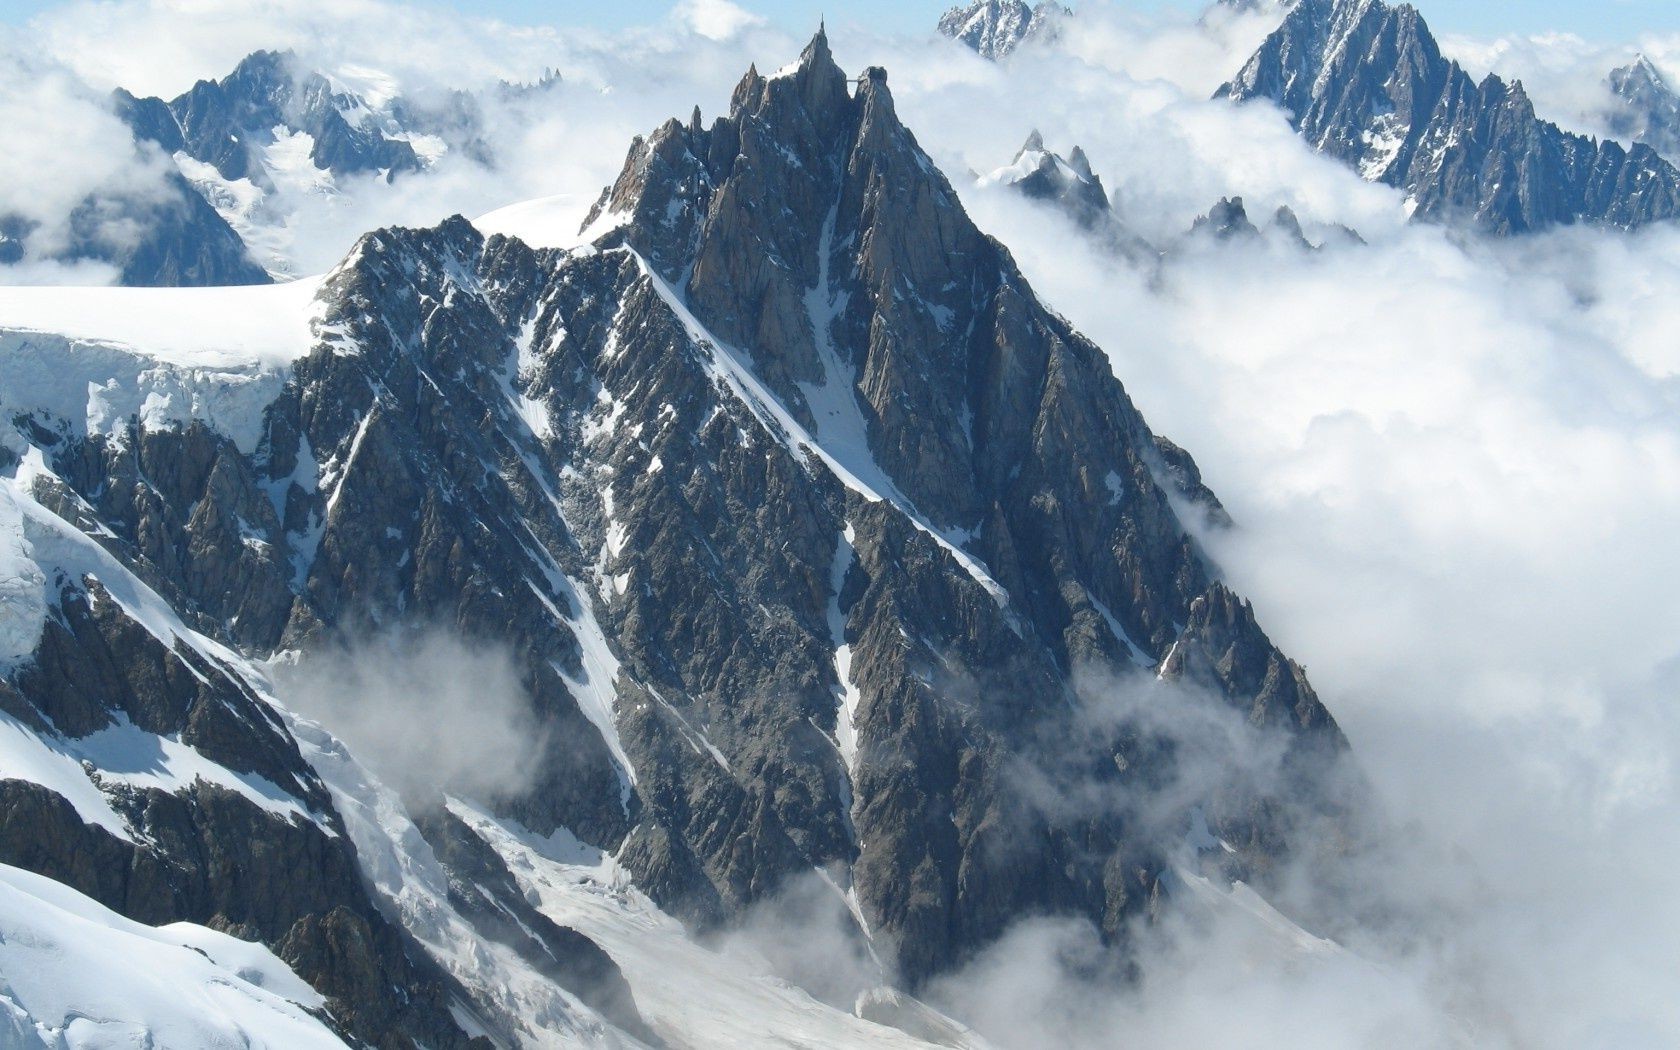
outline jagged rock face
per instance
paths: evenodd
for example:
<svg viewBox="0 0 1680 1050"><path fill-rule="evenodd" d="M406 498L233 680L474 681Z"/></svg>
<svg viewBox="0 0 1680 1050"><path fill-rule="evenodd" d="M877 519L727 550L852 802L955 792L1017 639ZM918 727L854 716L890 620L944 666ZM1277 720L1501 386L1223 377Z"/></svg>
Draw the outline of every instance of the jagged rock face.
<svg viewBox="0 0 1680 1050"><path fill-rule="evenodd" d="M775 839L771 865L848 860L870 921L895 940L912 980L951 962L1026 910L1081 909L1114 929L1149 891L1145 846L1114 824L1071 827L1010 802L1009 770L1066 711L1072 670L1090 661L1117 668L1160 659L1211 579L1167 499L1175 473L1095 348L1037 302L1005 251L973 228L948 185L895 116L884 73L867 71L852 94L819 35L794 71L769 81L751 72L736 89L730 114L709 126L671 122L637 145L591 221L620 223L599 245L629 247L786 412L767 424L796 449L809 440L828 451L816 461L792 454L764 480L789 515L776 556L803 585L777 594L793 642L768 633L747 608L733 611L743 631L782 654L774 688L788 712L773 716L709 655L657 636L657 650L687 651L678 677L647 668L668 701L711 693L694 712L734 770L757 769L798 854ZM654 561L623 594L627 625L668 623L697 596L671 592L669 561ZM684 830L675 820L648 849L647 867L693 870L674 844ZM715 832L709 825L689 846L716 885ZM850 680L837 681L829 654L843 641ZM723 902L756 884L731 876L719 891ZM803 722L836 734L845 764ZM837 722L831 693L856 693ZM640 564L633 538L613 565ZM662 450L660 479L684 477ZM614 494L622 515L642 503Z"/></svg>
<svg viewBox="0 0 1680 1050"><path fill-rule="evenodd" d="M1052 42L1062 30L1064 22L1072 14L1068 9L1048 0L1033 6L1021 0L976 0L966 6L952 7L941 16L937 27L940 33L969 47L988 59L997 60L1006 57L1028 41Z"/></svg>
<svg viewBox="0 0 1680 1050"><path fill-rule="evenodd" d="M637 144L593 217L603 230L591 249L541 253L453 218L435 229L370 233L324 284L315 350L294 364L252 456L203 427L77 439L26 426L19 434L63 479L56 512L101 542L197 629L251 655L328 649L366 632L429 623L512 649L547 742L529 789L486 802L543 834L561 826L615 853L643 891L694 924L725 922L815 867L853 891L877 946L911 985L957 963L1022 917L1050 912L1086 915L1114 939L1151 899L1188 814L1146 815L1153 793L1172 776L1171 748L1126 722L1092 720L1081 680L1121 680L1167 707L1204 692L1240 718L1302 742L1292 797L1212 793L1201 802L1246 871L1263 873L1289 849L1287 808L1323 809L1315 785L1344 745L1305 679L1216 580L1179 514L1224 518L1187 453L1152 434L1097 348L1040 304L1003 247L980 233L895 112L884 71L867 70L854 91L820 34L788 75L742 80L726 118L667 124ZM522 913L481 846L448 820L427 825L463 914ZM39 672L22 691L81 728L99 724L105 687L58 699ZM1030 785L1092 785L1128 804L1094 809L1054 805ZM537 926L499 938L535 960L561 952L565 938ZM283 736L273 747L225 749L223 761L293 772ZM112 681L134 684L145 671L119 664Z"/></svg>
<svg viewBox="0 0 1680 1050"><path fill-rule="evenodd" d="M1258 237L1261 233L1249 218L1242 198L1222 198L1209 212L1194 221L1191 233L1204 233L1221 240Z"/></svg>
<svg viewBox="0 0 1680 1050"><path fill-rule="evenodd" d="M1521 233L1563 223L1588 222L1630 228L1680 215L1680 173L1647 146L1624 147L1568 133L1539 118L1520 83L1509 85L1491 74L1478 85L1454 62L1445 59L1419 12L1409 6L1391 7L1379 0L1302 0L1219 95L1239 101L1262 98L1278 103L1311 146L1355 166L1365 178L1405 190L1421 218L1468 223L1497 234Z"/></svg>
<svg viewBox="0 0 1680 1050"><path fill-rule="evenodd" d="M1610 128L1616 135L1650 146L1666 158L1680 157L1680 95L1675 92L1664 75L1642 54L1635 62L1612 71L1606 84L1621 106L1610 111Z"/></svg>
<svg viewBox="0 0 1680 1050"><path fill-rule="evenodd" d="M310 159L316 167L336 173L383 172L389 177L422 167L410 143L389 137L369 119L348 120L344 114L368 109L357 96L335 91L323 75L297 71L295 55L260 50L244 59L231 75L219 81L200 80L187 92L167 103L155 98L137 99L120 92L119 111L125 113L138 137L158 142L171 152L179 150L212 166L228 181L249 178L260 187L269 183L261 158L261 148L273 142L277 128L312 136Z"/></svg>
<svg viewBox="0 0 1680 1050"><path fill-rule="evenodd" d="M1190 232L1191 237L1210 237L1220 242L1257 240L1266 237L1296 249L1315 250L1321 247L1308 240L1298 216L1287 206L1280 206L1273 214L1264 231L1249 217L1243 197L1221 199L1206 213L1193 222ZM1344 227L1338 227L1339 232L1350 242L1358 242L1358 235Z"/></svg>
<svg viewBox="0 0 1680 1050"><path fill-rule="evenodd" d="M94 196L85 201L70 217L74 240L67 257L99 259L118 266L120 284L139 287L246 285L271 283L272 277L250 257L242 239L201 195L180 175L169 174L161 198ZM113 219L142 231L135 241L108 239L101 231Z"/></svg>

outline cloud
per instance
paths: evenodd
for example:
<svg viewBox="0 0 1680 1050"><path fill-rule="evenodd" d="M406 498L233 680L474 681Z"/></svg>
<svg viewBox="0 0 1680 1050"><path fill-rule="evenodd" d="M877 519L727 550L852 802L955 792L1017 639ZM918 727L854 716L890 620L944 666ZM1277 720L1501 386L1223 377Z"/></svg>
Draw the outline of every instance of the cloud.
<svg viewBox="0 0 1680 1050"><path fill-rule="evenodd" d="M1295 873L1301 897L1341 904L1361 921L1338 933L1350 954L1270 967L1234 962L1226 923L1169 925L1166 940L1146 940L1142 983L1033 985L1040 964L973 972L943 991L952 1010L979 1009L1009 1032L1010 1017L1036 1017L1031 1034L1100 1047L1104 1030L1137 1033L1142 1046L1211 1041L1210 1017L1237 1018L1220 1045L1271 1045L1280 1031L1309 1046L1425 1045L1469 1035L1470 1046L1670 1046L1680 1035L1670 949L1680 935L1680 909L1668 887L1680 857L1680 728L1673 707L1680 685L1679 549L1671 541L1680 518L1680 361L1671 338L1680 232L1664 226L1635 235L1581 229L1495 245L1404 222L1400 201L1279 135L1262 108L1220 108L1174 88L1071 65L1042 87L1046 66L1019 63L956 89L901 99L915 126L943 157L1003 157L1003 134L952 123L946 95L980 92L999 121L1033 117L1054 145L1081 144L1139 226L1166 240L1219 193L1242 192L1256 214L1288 202L1312 222L1348 221L1372 243L1309 255L1274 245L1180 245L1157 277L1100 256L1026 202L965 187L970 210L1009 245L1039 293L1100 343L1152 425L1192 451L1240 526L1205 540L1237 588L1254 599L1263 625L1308 671L1350 737L1384 811L1382 848L1349 861L1363 890L1353 901L1311 869ZM990 960L1057 958L1084 934L1029 929ZM1113 1023L1062 1031L1067 1006L1111 1000ZM1387 991L1360 992L1369 970Z"/></svg>
<svg viewBox="0 0 1680 1050"><path fill-rule="evenodd" d="M726 0L681 0L674 9L675 16L695 33L712 40L721 41L730 39L746 28L765 25L764 19Z"/></svg>
<svg viewBox="0 0 1680 1050"><path fill-rule="evenodd" d="M279 698L290 709L321 722L413 807L430 808L444 792L486 802L519 796L532 785L547 740L508 653L493 646L472 644L445 629L382 633L273 668Z"/></svg>
<svg viewBox="0 0 1680 1050"><path fill-rule="evenodd" d="M7 221L5 232L23 243L22 258L1 269L8 283L36 283L53 280L102 283L113 274L106 267L79 267L54 260L66 253L96 244L117 250L133 244L139 233L131 219L136 208L168 207L177 198L165 179L172 167L157 149L137 147L129 130L113 113L106 97L87 87L64 67L0 37L0 126L6 127L6 148L0 151L0 219Z"/></svg>

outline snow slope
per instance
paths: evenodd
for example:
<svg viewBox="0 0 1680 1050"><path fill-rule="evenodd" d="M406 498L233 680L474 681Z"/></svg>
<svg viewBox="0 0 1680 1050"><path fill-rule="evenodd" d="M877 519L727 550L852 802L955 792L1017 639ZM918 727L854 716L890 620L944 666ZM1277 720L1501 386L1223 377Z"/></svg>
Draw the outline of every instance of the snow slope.
<svg viewBox="0 0 1680 1050"><path fill-rule="evenodd" d="M232 439L244 453L253 452L260 437L263 409L276 398L284 381L285 368L313 348L321 277L281 285L205 288L0 287L0 417L45 412L49 423L77 436L118 433L135 417L152 429L198 420Z"/></svg>
<svg viewBox="0 0 1680 1050"><path fill-rule="evenodd" d="M180 288L0 286L0 329L56 333L77 340L119 344L156 360L185 367L212 368L257 365L281 366L305 354L312 344L310 322L315 316L315 298L324 278L314 277L277 285Z"/></svg>
<svg viewBox="0 0 1680 1050"><path fill-rule="evenodd" d="M62 884L16 868L0 865L0 1046L24 1050L96 1050L149 1047L206 1050L344 1050L345 1044L307 1011L321 1009L322 999L266 948L188 923L155 928L125 919Z"/></svg>
<svg viewBox="0 0 1680 1050"><path fill-rule="evenodd" d="M519 831L457 800L450 808L497 850L528 896L546 916L591 938L615 960L631 986L639 1008L655 1031L674 1044L698 1049L752 1046L785 1046L818 1050L843 1047L926 1048L932 1044L830 1007L737 955L716 953L688 939L682 926L634 888L612 859L561 834L543 840Z"/></svg>
<svg viewBox="0 0 1680 1050"><path fill-rule="evenodd" d="M534 248L572 248L585 243L586 237L581 228L591 202L571 194L560 194L515 203L495 210L473 220L473 225L486 236L501 234L519 239Z"/></svg>

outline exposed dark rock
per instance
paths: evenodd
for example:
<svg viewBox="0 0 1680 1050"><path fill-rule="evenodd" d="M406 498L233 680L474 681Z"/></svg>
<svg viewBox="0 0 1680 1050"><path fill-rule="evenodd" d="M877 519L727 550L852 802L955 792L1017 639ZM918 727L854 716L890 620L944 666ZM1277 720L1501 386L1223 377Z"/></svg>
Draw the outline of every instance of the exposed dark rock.
<svg viewBox="0 0 1680 1050"><path fill-rule="evenodd" d="M1515 234L1576 221L1631 228L1680 215L1680 172L1644 144L1629 148L1565 132L1539 117L1522 86L1491 75L1478 84L1455 62L1446 59L1417 10L1409 5L1392 7L1380 0L1301 0L1219 96L1239 101L1266 99L1279 105L1313 148L1347 162L1368 179L1404 190L1421 219L1466 223L1496 234Z"/></svg>
<svg viewBox="0 0 1680 1050"><path fill-rule="evenodd" d="M391 178L401 172L418 170L421 165L409 142L389 136L366 118L353 123L343 114L366 108L359 97L335 91L323 75L302 70L291 52L258 51L244 59L230 75L218 81L199 80L190 90L166 104L181 144L178 148L214 167L228 181L248 178L261 187L269 183L259 150L274 141L276 127L305 133L312 137L310 158L316 167L337 174L376 172ZM126 108L140 120L131 122L138 136L170 135L157 110L162 100L143 99Z"/></svg>
<svg viewBox="0 0 1680 1050"><path fill-rule="evenodd" d="M1174 754L1078 686L1088 676L1179 702L1178 688L1213 692L1257 728L1301 739L1299 776L1285 787L1202 801L1259 883L1291 847L1292 810L1324 811L1320 780L1341 752L1339 733L1303 678L1220 584L1179 514L1184 507L1224 520L1188 454L1152 434L1098 348L1040 303L1003 246L981 234L895 111L885 71L870 69L852 87L819 33L787 75L744 77L724 118L672 120L638 141L595 212L599 239L578 253L536 251L453 218L432 229L369 233L323 284L318 346L292 366L252 457L201 427L80 439L19 427L63 482L37 485L37 499L89 535L205 635L250 657L348 644L364 633L436 624L513 652L544 741L528 790L484 804L544 834L563 826L608 851L659 904L697 925L727 923L818 866L849 878L879 951L911 986L963 961L1027 915L1079 914L1119 945L1131 919L1158 907L1161 875L1187 814L1150 815ZM343 843L312 823L288 822L207 789L131 801L161 843L155 863L185 865L178 891L129 889L141 850L113 839L90 870L74 857L90 830L58 832L68 855L35 841L45 816L18 823L14 855L81 880L129 914L174 913L251 932L336 999L364 995L337 1018L358 1033L388 1019L394 1039L451 1045L402 1012L436 1002L448 983L401 967ZM0 704L28 704L65 733L89 733L121 717L279 784L336 827L331 805L270 708L199 650L154 641L112 607L93 580L68 580L39 652ZM426 830L454 878L452 901L527 958L600 979L603 1010L633 1020L601 958L520 904L505 870L469 829L440 816ZM1088 785L1117 806L1062 806L1056 792ZM330 874L283 889L267 884L308 863ZM247 900L236 893L245 863L265 865Z"/></svg>

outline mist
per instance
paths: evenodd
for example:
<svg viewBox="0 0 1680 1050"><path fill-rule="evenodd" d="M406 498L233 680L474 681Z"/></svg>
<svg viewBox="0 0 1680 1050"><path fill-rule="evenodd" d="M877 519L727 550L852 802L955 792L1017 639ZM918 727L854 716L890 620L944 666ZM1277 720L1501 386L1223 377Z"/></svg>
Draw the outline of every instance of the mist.
<svg viewBox="0 0 1680 1050"><path fill-rule="evenodd" d="M510 653L498 647L470 643L444 628L383 632L340 645L281 660L272 669L279 700L289 709L320 722L416 811L433 809L446 793L486 802L520 796L534 784L546 738Z"/></svg>

